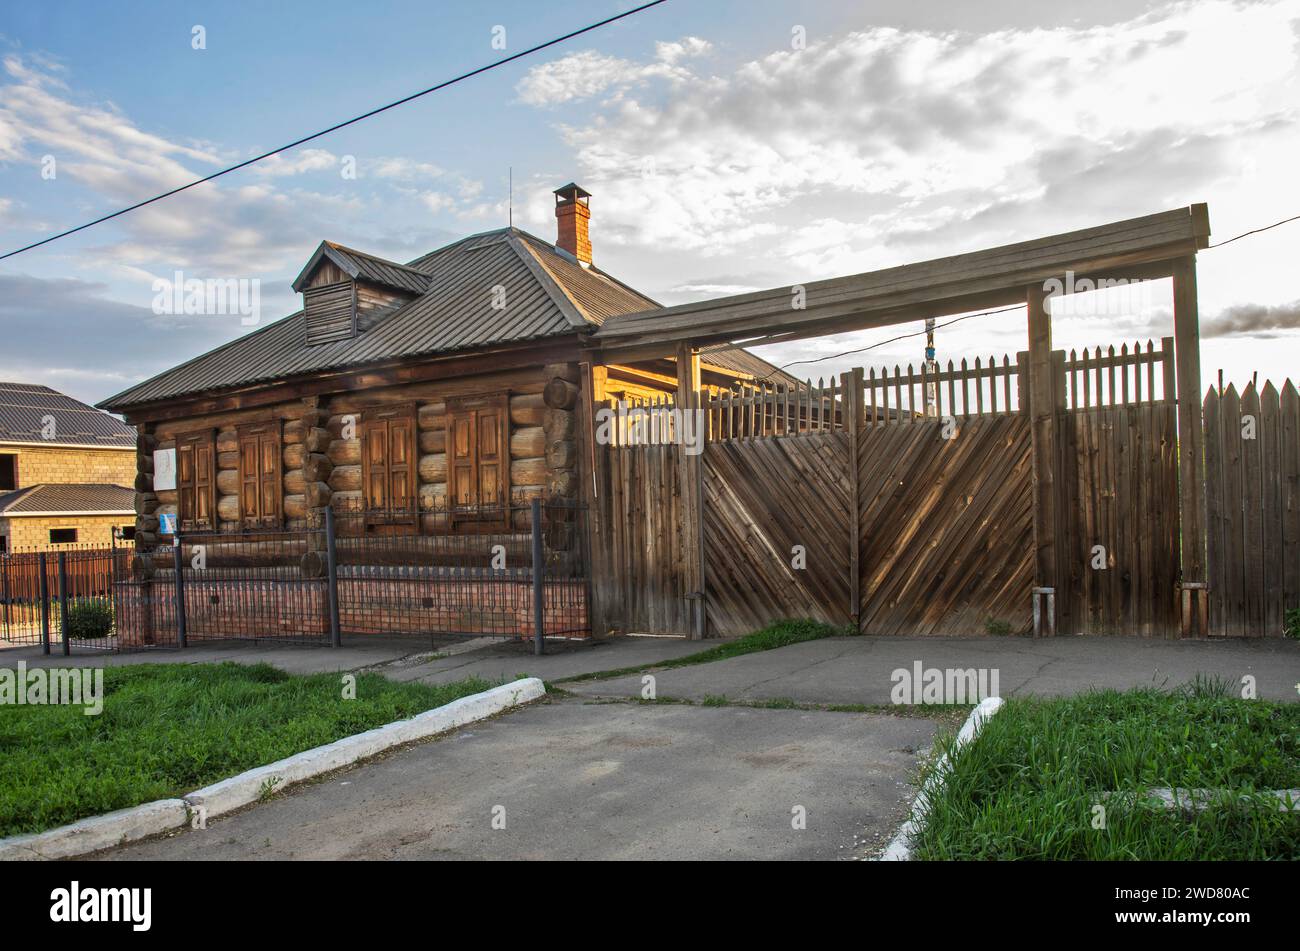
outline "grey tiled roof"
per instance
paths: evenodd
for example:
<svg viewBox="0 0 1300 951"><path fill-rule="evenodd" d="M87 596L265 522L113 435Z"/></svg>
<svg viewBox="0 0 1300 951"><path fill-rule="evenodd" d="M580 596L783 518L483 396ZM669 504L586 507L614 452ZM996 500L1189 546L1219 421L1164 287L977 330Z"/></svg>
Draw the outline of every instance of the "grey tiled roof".
<svg viewBox="0 0 1300 951"><path fill-rule="evenodd" d="M134 494L132 489L110 484L39 484L0 495L0 517L49 512L65 513L82 512L97 512L126 515L134 512Z"/></svg>
<svg viewBox="0 0 1300 951"><path fill-rule="evenodd" d="M136 439L135 432L119 420L88 405L42 385L0 382L0 443L21 443L39 445L79 444L110 447L134 447Z"/></svg>
<svg viewBox="0 0 1300 951"><path fill-rule="evenodd" d="M114 410L199 392L259 384L319 372L361 367L399 358L450 353L506 343L524 342L589 330L611 315L651 309L658 305L595 268L582 267L549 244L520 230L507 228L468 237L400 267L429 276L427 290L370 329L350 339L308 346L301 311L235 340L103 401L100 406ZM505 288L506 307L494 309L492 289L498 284Z"/></svg>

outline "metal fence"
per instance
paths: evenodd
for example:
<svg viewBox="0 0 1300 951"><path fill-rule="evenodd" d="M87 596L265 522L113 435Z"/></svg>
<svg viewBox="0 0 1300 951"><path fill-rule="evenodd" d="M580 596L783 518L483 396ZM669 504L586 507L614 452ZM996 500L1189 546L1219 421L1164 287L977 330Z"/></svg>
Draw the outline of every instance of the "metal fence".
<svg viewBox="0 0 1300 951"><path fill-rule="evenodd" d="M59 652L69 655L74 647L97 651L119 649L119 616L114 603L118 584L129 576L133 550L129 547L70 547L54 551L17 551L0 556L0 642L6 645L41 644L44 653Z"/></svg>
<svg viewBox="0 0 1300 951"><path fill-rule="evenodd" d="M239 639L339 645L344 637L387 635L473 635L532 639L540 651L545 637L584 637L590 633L587 513L582 505L565 501L516 501L470 506L426 505L417 510L329 509L275 530L260 529L181 534L173 544L137 553L130 579L117 584L117 606L123 630L118 649L184 646L200 640Z"/></svg>

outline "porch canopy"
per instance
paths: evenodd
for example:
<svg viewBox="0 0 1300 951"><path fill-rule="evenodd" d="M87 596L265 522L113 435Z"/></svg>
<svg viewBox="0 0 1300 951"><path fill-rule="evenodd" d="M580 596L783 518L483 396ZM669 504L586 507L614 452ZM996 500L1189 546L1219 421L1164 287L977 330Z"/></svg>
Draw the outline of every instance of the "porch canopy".
<svg viewBox="0 0 1300 951"><path fill-rule="evenodd" d="M993 308L1026 302L1026 288L1072 272L1076 278L1115 280L1153 279L1173 276L1177 262L1206 247L1210 231L1205 203L1096 227L984 250L801 285L803 308L796 307L798 287L786 286L608 318L594 336L604 362L646 359L674 353L680 343L695 348L723 343L768 344Z"/></svg>

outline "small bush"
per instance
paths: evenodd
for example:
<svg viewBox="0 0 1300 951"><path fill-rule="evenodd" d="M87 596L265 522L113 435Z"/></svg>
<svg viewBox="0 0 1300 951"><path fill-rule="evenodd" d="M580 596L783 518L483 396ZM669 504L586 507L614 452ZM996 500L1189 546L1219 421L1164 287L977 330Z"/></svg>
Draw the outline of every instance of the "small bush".
<svg viewBox="0 0 1300 951"><path fill-rule="evenodd" d="M1300 639L1300 608L1292 608L1285 611L1285 619L1284 632L1286 636L1295 639Z"/></svg>
<svg viewBox="0 0 1300 951"><path fill-rule="evenodd" d="M985 622L985 628L986 634L993 636L1009 636L1012 632L1012 627L1009 621L989 617Z"/></svg>
<svg viewBox="0 0 1300 951"><path fill-rule="evenodd" d="M76 601L69 607L66 625L67 636L74 639L97 639L109 636L113 632L114 618L112 604L108 599L95 598Z"/></svg>

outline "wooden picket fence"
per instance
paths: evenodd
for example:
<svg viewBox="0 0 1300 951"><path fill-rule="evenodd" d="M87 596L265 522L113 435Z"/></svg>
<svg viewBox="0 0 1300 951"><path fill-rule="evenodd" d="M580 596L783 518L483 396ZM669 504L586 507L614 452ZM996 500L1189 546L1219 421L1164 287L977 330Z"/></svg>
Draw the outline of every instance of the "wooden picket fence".
<svg viewBox="0 0 1300 951"><path fill-rule="evenodd" d="M1234 386L1208 391L1203 405L1206 457L1207 554L1211 634L1222 636L1276 636L1283 633L1288 609L1300 609L1300 397L1294 384L1288 379L1279 390L1269 381L1259 390L1252 381L1239 393Z"/></svg>

